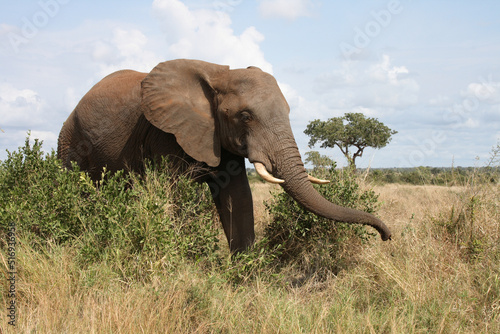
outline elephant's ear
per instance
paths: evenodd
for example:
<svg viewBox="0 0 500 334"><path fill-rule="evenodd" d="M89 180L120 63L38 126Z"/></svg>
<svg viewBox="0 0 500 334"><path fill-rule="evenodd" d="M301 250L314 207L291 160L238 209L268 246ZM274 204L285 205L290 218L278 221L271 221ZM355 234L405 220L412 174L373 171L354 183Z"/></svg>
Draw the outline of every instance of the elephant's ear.
<svg viewBox="0 0 500 334"><path fill-rule="evenodd" d="M193 60L180 59L160 63L150 72L142 82L142 109L147 120L156 127L165 132L174 134L178 143L188 155L197 160L204 162L213 167L218 166L220 162L221 147L216 129L214 115L216 107L216 92L227 85L229 67Z"/></svg>

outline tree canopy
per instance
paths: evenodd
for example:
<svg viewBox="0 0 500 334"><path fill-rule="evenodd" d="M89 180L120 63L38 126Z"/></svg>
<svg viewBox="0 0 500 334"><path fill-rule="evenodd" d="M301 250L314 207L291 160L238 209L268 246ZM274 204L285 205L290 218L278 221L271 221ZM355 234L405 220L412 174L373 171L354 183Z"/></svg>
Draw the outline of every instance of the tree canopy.
<svg viewBox="0 0 500 334"><path fill-rule="evenodd" d="M334 148L336 145L346 157L350 166L355 168L355 159L362 156L363 151L366 147L381 148L386 146L391 141L391 136L397 133L398 131L392 130L381 122L374 118L367 118L361 113L346 113L344 116L331 118L326 121L322 121L318 119L311 121L304 132L310 137L309 145L311 148L319 142L322 148Z"/></svg>

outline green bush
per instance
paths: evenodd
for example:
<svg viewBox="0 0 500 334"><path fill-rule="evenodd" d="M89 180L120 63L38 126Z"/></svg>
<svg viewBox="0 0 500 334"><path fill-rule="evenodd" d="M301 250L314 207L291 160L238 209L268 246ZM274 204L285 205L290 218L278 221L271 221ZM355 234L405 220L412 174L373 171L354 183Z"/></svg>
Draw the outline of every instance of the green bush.
<svg viewBox="0 0 500 334"><path fill-rule="evenodd" d="M84 197L79 194L92 192L93 187L79 181L80 175L77 171L70 173L62 173L62 168L60 164L55 158L54 153L44 158L41 149L41 142L35 139L33 147L30 146L29 138L27 138L25 146L14 152L8 152L8 158L0 163L0 226L4 232L10 221L15 222L18 231L40 237L40 239L64 242L74 238L82 233L83 227L79 221L79 208L84 207Z"/></svg>
<svg viewBox="0 0 500 334"><path fill-rule="evenodd" d="M25 146L14 152L8 152L7 160L0 162L0 234L6 233L9 222L15 222L17 233L35 247L44 247L53 243L74 247L83 264L91 265L99 261L109 261L115 263L115 269L124 274L142 275L154 267L173 266L182 261L213 261L217 256L220 229L215 224L215 213L208 187L190 181L187 176L170 173L166 161L154 168L149 165L144 175L126 174L122 171L112 174L106 171L97 185L75 165L71 171L63 169L54 152L44 155L41 149L41 142L35 139L32 146L28 136Z"/></svg>
<svg viewBox="0 0 500 334"><path fill-rule="evenodd" d="M266 203L266 207L272 218L270 223L265 232L265 237L268 241L268 247L273 248L279 247L278 259L284 263L291 263L306 275L318 275L322 277L330 273L336 274L353 260L354 255L361 245L375 235L372 231L368 231L364 226L356 224L336 223L311 213L300 206L285 192L277 192L272 195L271 200ZM359 186L353 173L349 169L337 170L333 167L329 169L315 170L319 172L314 176L331 180L330 184L321 186L315 185L320 194L331 202L342 206L359 209L371 213L376 212L378 196L371 190L362 190Z"/></svg>

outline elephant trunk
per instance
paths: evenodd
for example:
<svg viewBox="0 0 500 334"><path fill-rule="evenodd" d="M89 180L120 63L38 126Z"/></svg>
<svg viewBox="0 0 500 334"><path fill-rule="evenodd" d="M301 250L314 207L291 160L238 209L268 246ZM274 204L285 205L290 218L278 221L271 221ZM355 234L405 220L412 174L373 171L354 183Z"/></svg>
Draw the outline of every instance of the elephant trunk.
<svg viewBox="0 0 500 334"><path fill-rule="evenodd" d="M391 232L381 220L369 213L349 208L339 206L330 202L317 192L312 185L305 169L294 140L287 148L282 148L276 153L275 157L280 157L275 161L273 174L284 181L281 185L290 196L301 205L308 210L320 216L336 221L350 223L357 223L373 226L380 234L383 241L391 239Z"/></svg>

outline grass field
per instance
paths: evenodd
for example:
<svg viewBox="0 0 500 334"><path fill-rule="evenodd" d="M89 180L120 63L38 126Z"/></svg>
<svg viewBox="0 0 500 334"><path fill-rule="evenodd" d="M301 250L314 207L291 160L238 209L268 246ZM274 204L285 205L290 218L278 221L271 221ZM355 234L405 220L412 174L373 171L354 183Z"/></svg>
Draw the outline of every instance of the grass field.
<svg viewBox="0 0 500 334"><path fill-rule="evenodd" d="M151 270L147 280L124 280L103 261L97 265L83 269L71 247L54 245L42 253L19 241L17 249L18 274L17 287L17 328L7 325L4 293L2 323L3 333L46 333L496 333L500 332L499 197L499 187L458 187L418 186L392 184L374 187L382 204L378 214L393 229L393 241L383 243L378 238L363 246L347 268L338 274L322 280L311 278L298 285L289 284L285 276L271 277L263 271L253 279L236 284L227 281L219 271L204 270L190 263L167 270ZM268 197L271 186L256 182L253 187L258 235L262 235L268 216L261 202ZM6 273L6 255L2 253L2 270Z"/></svg>

